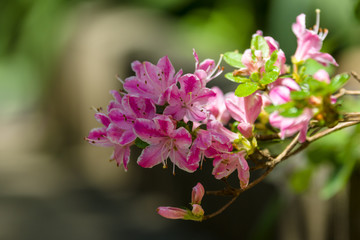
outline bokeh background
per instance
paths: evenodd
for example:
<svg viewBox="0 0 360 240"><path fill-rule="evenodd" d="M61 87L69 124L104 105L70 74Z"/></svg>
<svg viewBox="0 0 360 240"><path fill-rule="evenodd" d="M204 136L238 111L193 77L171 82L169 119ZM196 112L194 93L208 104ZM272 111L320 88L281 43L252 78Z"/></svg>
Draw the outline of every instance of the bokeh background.
<svg viewBox="0 0 360 240"><path fill-rule="evenodd" d="M136 151L126 173L113 162L108 161L112 150L91 146L83 139L91 128L99 126L93 117L94 112L91 107L105 107L110 100L109 90L121 88L115 77L116 73L123 79L132 75L130 63L135 60L155 62L162 56L168 55L177 71L181 68L186 72L194 72L192 49L196 49L201 60L208 58L218 59L221 53L237 49L241 52L248 48L251 36L257 29L263 30L265 36L270 35L277 40L289 59L296 47L296 40L290 28L298 14L307 13L307 27L315 22L315 8L321 8L321 26L330 29L322 51L331 52L340 64L340 69L327 69L331 72L360 71L360 3L354 0L319 0L313 1L265 0L127 0L0 0L0 239L185 239L335 239L360 239L360 127L355 127L325 138L312 146L308 151L288 160L272 172L265 182L246 192L224 214L203 223L165 220L156 214L155 209L161 205L184 206L190 201L191 188L200 180L209 191L221 188L222 184L211 176L211 164L207 163L203 170L191 175L178 170L173 177L171 170L163 170L160 166L153 169L143 169L136 165ZM205 212L215 211L228 199L206 196L204 200ZM348 98L343 108L350 111L360 111L359 98ZM210 84L220 86L227 92L235 86L221 77ZM352 81L348 88L359 89L359 85Z"/></svg>

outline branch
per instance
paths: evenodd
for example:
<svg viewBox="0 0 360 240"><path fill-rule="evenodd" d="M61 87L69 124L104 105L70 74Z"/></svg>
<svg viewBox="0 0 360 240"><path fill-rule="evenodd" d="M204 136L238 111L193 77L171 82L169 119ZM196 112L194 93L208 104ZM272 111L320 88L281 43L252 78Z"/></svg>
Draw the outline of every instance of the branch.
<svg viewBox="0 0 360 240"><path fill-rule="evenodd" d="M358 74L356 72L352 71L351 74L360 84L360 78Z"/></svg>
<svg viewBox="0 0 360 240"><path fill-rule="evenodd" d="M300 133L294 138L292 140L288 146L275 158L272 158L269 154L264 152L260 150L258 151L267 161L263 166L267 165L267 169L260 177L253 181L245 188L241 189L237 189L227 186L227 188L222 190L214 191L207 191L206 193L209 195L223 196L226 195L232 195L233 197L230 201L218 210L208 215L204 216L203 220L207 220L218 215L224 211L238 198L240 194L250 189L261 182L275 167L279 163L294 155L303 150L307 147L313 142L334 132L343 129L360 123L360 119L359 119L348 122L343 122L339 124L332 128L326 129L313 135L306 138L306 141L293 151L297 144ZM360 113L348 113L344 116L354 116L359 117ZM260 169L256 167L252 169Z"/></svg>
<svg viewBox="0 0 360 240"><path fill-rule="evenodd" d="M336 98L338 98L344 95L360 95L360 91L352 90L347 90L343 88L341 88L337 94L333 96Z"/></svg>
<svg viewBox="0 0 360 240"><path fill-rule="evenodd" d="M234 196L230 201L218 210L208 215L203 216L203 220L207 220L216 216L220 214L230 206L239 196L239 195L245 191L250 189L262 181L273 169L273 167L269 167L261 176L249 184L246 188L242 189L233 189L232 192ZM222 195L223 192L224 194L224 190L219 190L221 191L207 191L206 193L210 195Z"/></svg>
<svg viewBox="0 0 360 240"><path fill-rule="evenodd" d="M297 135L283 151L283 152L278 155L274 160L267 163L267 165L271 167L275 167L278 163L282 161L284 157L286 157L293 148L297 145L300 134L299 132Z"/></svg>
<svg viewBox="0 0 360 240"><path fill-rule="evenodd" d="M329 134L342 129L345 128L355 125L359 123L360 123L360 120L356 120L358 121L354 121L348 122L340 123L334 127L332 128L327 129L314 135L315 136L307 137L307 141L310 142L312 142L321 138Z"/></svg>

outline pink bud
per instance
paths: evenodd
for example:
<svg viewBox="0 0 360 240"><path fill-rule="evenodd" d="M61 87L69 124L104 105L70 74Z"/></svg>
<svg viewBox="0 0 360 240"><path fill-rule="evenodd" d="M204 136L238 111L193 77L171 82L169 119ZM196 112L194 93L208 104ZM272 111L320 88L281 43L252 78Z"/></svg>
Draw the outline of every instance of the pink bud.
<svg viewBox="0 0 360 240"><path fill-rule="evenodd" d="M202 216L204 215L204 211L202 207L201 206L197 204L193 204L192 207L193 207L192 212L195 216Z"/></svg>
<svg viewBox="0 0 360 240"><path fill-rule="evenodd" d="M172 207L158 207L157 210L158 214L162 216L163 217L170 219L184 219L185 217L188 213L188 211L183 209Z"/></svg>
<svg viewBox="0 0 360 240"><path fill-rule="evenodd" d="M201 183L196 183L198 184L194 187L193 187L191 200L192 204L200 204L203 197L205 193L204 187L203 187Z"/></svg>

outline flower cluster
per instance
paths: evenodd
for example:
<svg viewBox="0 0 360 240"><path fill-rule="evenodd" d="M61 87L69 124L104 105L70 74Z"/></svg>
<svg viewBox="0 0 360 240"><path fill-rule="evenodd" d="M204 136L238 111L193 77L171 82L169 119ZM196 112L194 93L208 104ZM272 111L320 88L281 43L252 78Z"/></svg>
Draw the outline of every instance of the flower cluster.
<svg viewBox="0 0 360 240"><path fill-rule="evenodd" d="M243 187L247 185L249 178L249 167L245 159L246 151L238 143L236 149L233 145L235 140L239 138L239 134L231 131L225 127L232 115L235 119L244 120L244 124L240 124L250 137L252 132L252 125L260 112L261 108L261 97L246 97L243 104L250 103L249 108L243 111L241 106L235 105L239 98L232 94L224 95L220 89L215 87L211 89L206 86L208 82L219 75L222 71L214 60L209 59L199 62L198 56L194 50L195 64L195 69L194 73L183 74L181 69L177 74L168 57L161 58L156 65L147 62L141 63L136 61L131 64L136 75L123 80L123 87L125 92L110 91L115 99L108 104L107 113L97 112L94 117L105 126L90 131L89 135L86 139L91 143L95 145L114 147L113 159L127 171L131 146L136 145L143 149L137 162L141 167L151 168L161 163L165 169L168 165L168 159L173 165L173 170L175 174L175 166L187 172L193 172L197 170L205 157L213 159L214 167L213 175L217 178L226 177L236 169L238 170L240 182Z"/></svg>
<svg viewBox="0 0 360 240"><path fill-rule="evenodd" d="M306 68L307 59L312 59L323 65L338 65L331 55L319 51L328 31L319 28L319 11L317 11L317 21L313 30L306 29L304 14L299 15L292 28L297 38L298 48L291 59L293 67L286 66L286 58L277 41L259 31L253 35L250 48L245 50L243 54L236 52L228 52L222 55L217 65L214 60L208 59L201 62L194 49L195 72L183 74L182 70L176 72L167 56L160 59L157 64L135 61L131 65L135 75L122 81L124 91L110 91L114 99L109 104L105 113L99 112L95 113L95 118L104 126L92 129L86 138L91 144L114 148L112 158L127 171L130 158L130 147L134 145L143 149L137 162L141 167L151 168L162 163L164 168L168 168L168 161L172 162L172 170L175 175L175 166L190 173L201 167L205 158L211 160L213 167L212 173L216 179L226 178L237 169L240 188L244 189L248 186L250 175L249 160L251 155L259 149L256 135L277 135L281 140L299 133L298 142L306 142L310 120L315 120L319 126L334 126L339 119L336 99L333 95L350 78L345 74L336 76L331 81L327 72L321 69L314 73L307 73ZM200 183L193 189L192 204L192 211L169 207L160 207L157 212L166 218L201 220L205 211L199 205L205 191ZM235 91L225 94L217 87L208 88L207 83L221 74L223 69L219 67L222 58L230 65L236 68L233 72L225 74L226 78L239 84Z"/></svg>

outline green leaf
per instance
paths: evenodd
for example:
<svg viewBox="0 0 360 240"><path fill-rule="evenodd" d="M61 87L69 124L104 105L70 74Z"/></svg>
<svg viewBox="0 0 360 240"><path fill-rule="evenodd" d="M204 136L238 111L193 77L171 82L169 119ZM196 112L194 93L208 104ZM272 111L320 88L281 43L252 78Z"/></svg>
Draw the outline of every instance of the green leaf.
<svg viewBox="0 0 360 240"><path fill-rule="evenodd" d="M260 78L260 74L257 72L253 72L250 77L252 81L253 80L255 82L259 82Z"/></svg>
<svg viewBox="0 0 360 240"><path fill-rule="evenodd" d="M290 95L291 97L291 99L296 100L302 100L308 98L310 96L310 92L304 91L291 91Z"/></svg>
<svg viewBox="0 0 360 240"><path fill-rule="evenodd" d="M241 68L246 67L241 63L242 54L239 53L235 51L233 52L228 52L224 53L224 58L225 62L229 64L230 66L238 68Z"/></svg>
<svg viewBox="0 0 360 240"><path fill-rule="evenodd" d="M239 84L236 90L235 91L235 95L239 97L245 97L250 95L255 92L258 88L258 84L255 82L244 82L246 83Z"/></svg>
<svg viewBox="0 0 360 240"><path fill-rule="evenodd" d="M227 73L225 74L225 78L226 78L231 81L238 83L242 83L250 81L250 79L244 77L234 76L233 73L229 72L231 73Z"/></svg>
<svg viewBox="0 0 360 240"><path fill-rule="evenodd" d="M281 109L281 105L270 105L268 106L267 106L264 108L266 112L271 113L278 110L280 107Z"/></svg>
<svg viewBox="0 0 360 240"><path fill-rule="evenodd" d="M302 84L302 85L306 85L309 87L304 86L305 89L309 89L311 95L324 95L328 94L329 85L327 83L320 81L317 80L309 76L309 77L306 78Z"/></svg>
<svg viewBox="0 0 360 240"><path fill-rule="evenodd" d="M273 66L277 60L278 56L278 52L276 49L271 55L270 59L265 63L265 71L268 72L273 71Z"/></svg>
<svg viewBox="0 0 360 240"><path fill-rule="evenodd" d="M302 114L303 110L302 108L300 109L295 107L291 107L291 108L286 109L282 111L280 111L280 115L285 117L292 118L300 116Z"/></svg>
<svg viewBox="0 0 360 240"><path fill-rule="evenodd" d="M277 80L280 72L280 69L278 67L274 66L271 68L273 68L272 71L268 72L265 72L262 79L260 81L261 84L269 84Z"/></svg>
<svg viewBox="0 0 360 240"><path fill-rule="evenodd" d="M251 48L257 50L261 50L263 58L268 57L269 55L269 47L266 41L263 36L258 35L256 35L252 38L251 43Z"/></svg>
<svg viewBox="0 0 360 240"><path fill-rule="evenodd" d="M335 76L331 81L329 88L330 87L331 94L332 93L333 93L340 89L348 80L350 78L349 74L343 73L345 74L340 74Z"/></svg>
<svg viewBox="0 0 360 240"><path fill-rule="evenodd" d="M148 146L150 145L139 138L136 138L135 141L135 145L140 148L143 149L147 147Z"/></svg>

